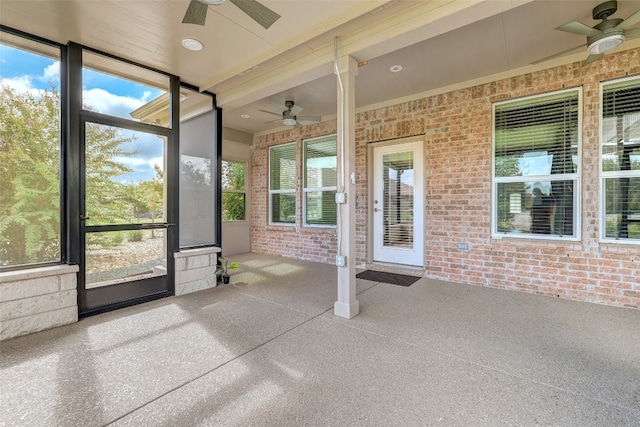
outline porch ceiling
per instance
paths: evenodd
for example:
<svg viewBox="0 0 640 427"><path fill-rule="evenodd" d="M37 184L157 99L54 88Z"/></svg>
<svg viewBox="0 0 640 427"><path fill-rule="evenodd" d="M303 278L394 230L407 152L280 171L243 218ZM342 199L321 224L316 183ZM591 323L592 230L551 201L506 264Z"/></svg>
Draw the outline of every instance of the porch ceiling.
<svg viewBox="0 0 640 427"><path fill-rule="evenodd" d="M334 37L338 37L339 53L369 63L360 68L356 83L356 103L359 108L426 93L581 60L587 56L585 50L534 66L530 62L585 43L584 37L553 30L559 25L576 20L592 26L591 9L602 0L575 0L561 1L539 0L449 0L427 1L403 0L260 0L282 17L266 31L229 1L219 6L209 6L206 24L202 26L180 23L190 0L68 1L1 0L0 5L0 24L63 43L70 40L179 75L185 81L217 94L225 126L251 133L273 130L282 126L275 116L259 111L283 112L285 100L291 99L304 110L299 114L332 117L336 111L336 84L332 66ZM626 18L639 8L637 1L620 0L615 17ZM203 41L204 49L199 52L186 51L180 44L185 36ZM640 46L639 39L622 44L623 49ZM394 74L388 70L393 65L403 65L403 71Z"/></svg>

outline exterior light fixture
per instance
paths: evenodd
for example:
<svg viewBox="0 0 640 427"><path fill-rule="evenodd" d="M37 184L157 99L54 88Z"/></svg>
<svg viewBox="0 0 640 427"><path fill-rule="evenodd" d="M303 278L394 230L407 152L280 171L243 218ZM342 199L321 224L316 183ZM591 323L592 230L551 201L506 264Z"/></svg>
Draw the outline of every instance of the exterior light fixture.
<svg viewBox="0 0 640 427"><path fill-rule="evenodd" d="M596 40L589 44L588 49L589 54L592 55L602 54L617 47L622 44L625 40L625 36L620 32L616 34L610 34Z"/></svg>
<svg viewBox="0 0 640 427"><path fill-rule="evenodd" d="M199 40L191 38L184 38L182 41L182 45L187 49L193 51L199 51L203 49L203 44Z"/></svg>

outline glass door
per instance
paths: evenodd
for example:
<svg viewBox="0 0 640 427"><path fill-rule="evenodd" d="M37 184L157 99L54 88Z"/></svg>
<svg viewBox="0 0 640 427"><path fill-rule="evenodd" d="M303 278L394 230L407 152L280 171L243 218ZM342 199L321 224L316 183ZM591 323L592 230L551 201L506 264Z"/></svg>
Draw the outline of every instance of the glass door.
<svg viewBox="0 0 640 427"><path fill-rule="evenodd" d="M180 83L177 78L70 43L68 49L70 92L70 125L78 134L72 133L69 158L69 187L70 261L79 265L78 294L79 315L83 317L170 295L173 290L173 255L176 236L172 223L177 211L174 202L178 151L173 127L180 108L176 103Z"/></svg>
<svg viewBox="0 0 640 427"><path fill-rule="evenodd" d="M83 245L84 293L84 303L81 309L88 313L117 307L138 299L151 299L168 293L167 269L168 245L168 229L164 172L166 168L166 136L86 121L84 125L84 165L83 169L84 199L81 203L81 234Z"/></svg>
<svg viewBox="0 0 640 427"><path fill-rule="evenodd" d="M374 244L373 257L374 261L423 266L423 242L422 175L422 142L415 142L374 148L374 188L373 207Z"/></svg>

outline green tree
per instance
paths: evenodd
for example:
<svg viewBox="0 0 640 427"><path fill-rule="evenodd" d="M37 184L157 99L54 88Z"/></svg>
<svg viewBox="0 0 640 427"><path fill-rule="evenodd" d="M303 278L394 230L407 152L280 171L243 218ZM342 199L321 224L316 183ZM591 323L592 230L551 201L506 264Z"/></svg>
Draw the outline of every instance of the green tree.
<svg viewBox="0 0 640 427"><path fill-rule="evenodd" d="M53 88L35 93L20 93L0 80L0 265L16 265L28 263L55 261L60 257L60 94ZM123 149L121 145L133 139L123 135L117 128L89 123L86 128L87 213L93 223L113 223L115 218L123 218L131 205L127 201L126 185L117 182L113 179L131 170L113 159L136 154Z"/></svg>
<svg viewBox="0 0 640 427"><path fill-rule="evenodd" d="M245 220L245 167L244 163L228 161L222 161L222 221Z"/></svg>
<svg viewBox="0 0 640 427"><path fill-rule="evenodd" d="M53 88L37 94L27 93L19 93L0 80L0 265L51 261L59 258L60 246L59 200L60 196L60 96Z"/></svg>
<svg viewBox="0 0 640 427"><path fill-rule="evenodd" d="M159 165L154 164L155 175L153 179L147 181L143 181L138 184L138 190L139 198L146 206L151 215L151 221L154 223L158 216L163 216L164 198L164 175L162 170ZM155 230L152 230L152 238L155 237Z"/></svg>
<svg viewBox="0 0 640 427"><path fill-rule="evenodd" d="M132 169L116 161L117 157L128 157L137 153L124 150L121 145L135 140L135 138L124 136L118 128L91 123L87 123L86 128L86 134L85 138L86 144L86 213L90 218L90 224L111 224L128 220L127 213L131 205L128 200L129 196L126 185L113 179L133 170Z"/></svg>

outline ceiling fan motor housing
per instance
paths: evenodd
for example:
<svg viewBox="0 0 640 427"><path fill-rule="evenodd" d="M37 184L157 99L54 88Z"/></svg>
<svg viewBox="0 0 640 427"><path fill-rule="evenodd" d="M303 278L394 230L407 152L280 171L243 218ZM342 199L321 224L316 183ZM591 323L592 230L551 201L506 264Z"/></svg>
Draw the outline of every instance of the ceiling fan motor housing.
<svg viewBox="0 0 640 427"><path fill-rule="evenodd" d="M613 0L611 1L607 1L597 6L593 9L592 14L594 20L603 20L615 13L617 10L617 1Z"/></svg>

